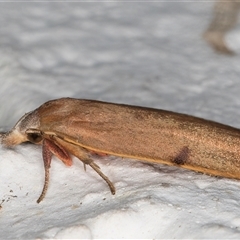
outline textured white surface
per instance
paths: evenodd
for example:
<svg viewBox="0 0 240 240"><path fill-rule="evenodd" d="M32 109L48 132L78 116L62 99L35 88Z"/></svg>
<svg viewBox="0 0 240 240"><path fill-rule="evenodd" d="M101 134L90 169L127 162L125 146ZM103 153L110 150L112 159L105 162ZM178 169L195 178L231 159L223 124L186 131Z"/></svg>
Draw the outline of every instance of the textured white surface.
<svg viewBox="0 0 240 240"><path fill-rule="evenodd" d="M240 128L239 94L240 59L239 29L232 31L227 37L228 45L239 54L232 58L215 54L201 39L201 34L206 27L211 16L212 2L169 2L129 3L125 2L91 3L22 3L1 3L0 13L0 55L0 126L5 130L9 130L24 113L34 109L47 100L67 96L71 97L95 99L153 107L182 112L214 120ZM60 238L226 238L240 238L240 181L210 177L186 170L160 165L149 165L137 161L111 157L96 158L96 163L100 165L102 170L115 184L117 191L115 196L111 195L105 183L90 169L85 173L81 162L75 158L73 167L68 168L55 158L52 163L49 189L43 203L36 203L42 188L44 174L40 147L27 144L11 149L0 148L0 199L2 207L0 211L0 235L2 239L25 238L37 239Z"/></svg>

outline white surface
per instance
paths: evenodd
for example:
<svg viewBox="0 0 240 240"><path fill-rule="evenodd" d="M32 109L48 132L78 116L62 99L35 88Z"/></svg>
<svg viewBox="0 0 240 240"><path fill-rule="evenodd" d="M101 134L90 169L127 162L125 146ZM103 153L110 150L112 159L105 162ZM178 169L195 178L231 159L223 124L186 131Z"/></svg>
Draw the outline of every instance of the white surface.
<svg viewBox="0 0 240 240"><path fill-rule="evenodd" d="M0 84L0 126L5 130L9 130L24 113L34 109L47 100L67 96L71 97L95 99L154 107L186 113L218 121L240 128L240 104L239 27L232 31L227 38L228 44L239 54L234 57L228 57L215 54L200 37L211 17L212 2L167 2L129 3L123 2L91 3L22 3L1 3L0 26ZM117 191L115 196L111 195L105 183L90 169L85 173L80 161L75 158L73 167L68 168L55 158L52 162L49 191L41 204L36 203L42 188L44 173L40 147L27 144L11 149L0 148L0 199L2 207L0 211L0 235L2 239L95 238L240 238L240 181L216 178L185 170L161 165L147 165L141 162L113 157L96 158L96 163L100 165L102 170L115 184Z"/></svg>

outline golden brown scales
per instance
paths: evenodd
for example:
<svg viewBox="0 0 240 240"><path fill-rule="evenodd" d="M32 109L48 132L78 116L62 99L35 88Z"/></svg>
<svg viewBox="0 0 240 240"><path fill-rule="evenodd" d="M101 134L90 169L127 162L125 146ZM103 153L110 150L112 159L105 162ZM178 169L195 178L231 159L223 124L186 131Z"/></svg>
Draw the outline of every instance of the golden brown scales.
<svg viewBox="0 0 240 240"><path fill-rule="evenodd" d="M84 164L90 166L105 180L114 195L115 189L113 183L102 173L100 169L92 160L92 152L112 155L141 160L153 163L161 163L169 165L179 166L184 168L218 176L240 179L240 130L235 128L218 123L186 115L163 110L89 100L84 100L68 98L62 98L45 103L35 110L23 116L11 131L2 136L2 144L8 147L27 141L43 145L43 157L45 169L45 182L42 193L38 200L39 203L44 197L46 193L49 179L49 171L52 154L56 155L65 164L69 166L73 163L70 155L73 155L80 159Z"/></svg>

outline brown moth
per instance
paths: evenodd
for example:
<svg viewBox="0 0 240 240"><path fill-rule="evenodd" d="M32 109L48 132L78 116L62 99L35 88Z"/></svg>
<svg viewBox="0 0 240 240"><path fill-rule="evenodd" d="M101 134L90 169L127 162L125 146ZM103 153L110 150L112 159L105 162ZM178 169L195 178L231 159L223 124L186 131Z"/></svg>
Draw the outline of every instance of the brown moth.
<svg viewBox="0 0 240 240"><path fill-rule="evenodd" d="M28 141L37 144L42 144L42 151L45 170L45 180L42 192L37 202L42 201L46 193L49 180L49 170L51 162L52 154L58 157L64 164L68 166L72 165L71 155L75 156L81 160L85 165L89 165L105 180L113 194L115 194L115 188L112 182L103 174L98 166L92 160L92 153L106 154L142 160L153 163L160 163L177 166L208 174L232 178L240 179L240 130L229 126L195 117L163 110L142 107L88 100L84 100L69 98L53 100L45 103L35 110L24 115L17 123L12 130L4 134L1 141L3 145L10 147Z"/></svg>

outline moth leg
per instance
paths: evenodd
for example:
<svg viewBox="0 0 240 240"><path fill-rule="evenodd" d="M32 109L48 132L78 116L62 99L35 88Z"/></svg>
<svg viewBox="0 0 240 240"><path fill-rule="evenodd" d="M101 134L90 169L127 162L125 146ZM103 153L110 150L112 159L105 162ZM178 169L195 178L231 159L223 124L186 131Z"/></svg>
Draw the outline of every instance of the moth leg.
<svg viewBox="0 0 240 240"><path fill-rule="evenodd" d="M68 153L59 145L58 145L53 141L47 139L43 139L42 148L42 152L44 164L45 174L45 179L43 189L41 194L37 201L37 203L40 203L42 201L46 194L48 188L49 180L49 172L52 156L53 154L57 156L60 160L62 160L65 165L70 166L72 165L72 160Z"/></svg>
<svg viewBox="0 0 240 240"><path fill-rule="evenodd" d="M37 201L37 203L40 203L42 201L46 194L48 188L49 180L49 172L52 156L52 154L47 145L45 142L46 141L45 139L43 140L42 153L44 163L45 175L44 185L40 196Z"/></svg>
<svg viewBox="0 0 240 240"><path fill-rule="evenodd" d="M90 167L91 165L92 169L93 169L103 178L108 185L112 194L114 195L116 191L114 186L113 184L106 175L104 175L97 164L95 164L92 160L89 164Z"/></svg>
<svg viewBox="0 0 240 240"><path fill-rule="evenodd" d="M112 194L114 195L116 191L114 185L105 174L101 171L99 166L98 165L94 163L94 161L87 156L84 156L86 154L85 151L83 150L78 151L77 153L75 151L73 155L74 155L80 160L83 162L85 170L86 170L86 165L88 165L94 170L98 173L98 174L108 185ZM80 155L78 153L80 152L83 151ZM85 153L84 155L82 153Z"/></svg>
<svg viewBox="0 0 240 240"><path fill-rule="evenodd" d="M53 154L57 157L67 166L71 166L72 164L72 160L69 154L68 153L61 145L57 144L57 142L53 140L45 139L44 142L45 147L47 147L51 152Z"/></svg>
<svg viewBox="0 0 240 240"><path fill-rule="evenodd" d="M81 147L65 141L64 139L59 138L55 136L53 136L54 142L66 149L68 152L75 156L80 160L82 161L84 165L84 169L86 169L86 165L88 165L99 174L99 175L108 185L112 194L114 195L115 193L115 188L113 184L106 175L103 174L98 165L93 162L93 161L89 156L89 151L88 151Z"/></svg>

